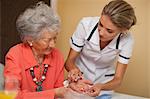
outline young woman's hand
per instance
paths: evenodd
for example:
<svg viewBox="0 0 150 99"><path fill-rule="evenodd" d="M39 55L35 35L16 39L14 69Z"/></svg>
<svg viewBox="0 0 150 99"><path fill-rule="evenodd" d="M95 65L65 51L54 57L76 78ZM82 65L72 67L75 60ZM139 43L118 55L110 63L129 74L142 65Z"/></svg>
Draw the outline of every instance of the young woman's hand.
<svg viewBox="0 0 150 99"><path fill-rule="evenodd" d="M92 86L91 87L88 91L87 94L90 96L95 97L99 95L101 90L102 86L101 84L96 84Z"/></svg>
<svg viewBox="0 0 150 99"><path fill-rule="evenodd" d="M70 70L68 74L68 80L71 82L77 82L79 80L83 79L82 73L83 74L79 69L75 68L75 69Z"/></svg>
<svg viewBox="0 0 150 99"><path fill-rule="evenodd" d="M79 86L77 86L77 83L73 82L69 84L69 88L70 88L74 91L79 92L77 93L82 93L82 91L81 91Z"/></svg>

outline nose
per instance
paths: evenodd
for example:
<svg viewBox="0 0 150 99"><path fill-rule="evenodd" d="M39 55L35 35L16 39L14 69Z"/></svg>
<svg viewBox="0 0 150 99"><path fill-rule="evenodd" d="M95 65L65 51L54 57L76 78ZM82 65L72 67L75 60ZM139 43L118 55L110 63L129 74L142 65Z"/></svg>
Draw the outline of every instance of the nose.
<svg viewBox="0 0 150 99"><path fill-rule="evenodd" d="M102 27L98 27L99 35L102 36L105 34L105 29Z"/></svg>
<svg viewBox="0 0 150 99"><path fill-rule="evenodd" d="M49 43L49 45L51 48L55 47L55 44L56 42L53 38Z"/></svg>

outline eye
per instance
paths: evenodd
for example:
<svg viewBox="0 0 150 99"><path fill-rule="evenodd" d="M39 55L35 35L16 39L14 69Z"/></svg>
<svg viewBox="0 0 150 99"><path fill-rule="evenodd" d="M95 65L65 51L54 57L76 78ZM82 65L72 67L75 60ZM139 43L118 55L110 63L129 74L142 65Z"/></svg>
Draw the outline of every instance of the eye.
<svg viewBox="0 0 150 99"><path fill-rule="evenodd" d="M41 38L40 40L45 41L43 42L48 42L53 38Z"/></svg>
<svg viewBox="0 0 150 99"><path fill-rule="evenodd" d="M57 37L52 38L56 41L57 39Z"/></svg>
<svg viewBox="0 0 150 99"><path fill-rule="evenodd" d="M57 37L52 37L54 38L48 38L42 39L44 42L49 43L52 41L56 42Z"/></svg>
<svg viewBox="0 0 150 99"><path fill-rule="evenodd" d="M110 29L107 29L108 34L109 33L113 33L114 32Z"/></svg>

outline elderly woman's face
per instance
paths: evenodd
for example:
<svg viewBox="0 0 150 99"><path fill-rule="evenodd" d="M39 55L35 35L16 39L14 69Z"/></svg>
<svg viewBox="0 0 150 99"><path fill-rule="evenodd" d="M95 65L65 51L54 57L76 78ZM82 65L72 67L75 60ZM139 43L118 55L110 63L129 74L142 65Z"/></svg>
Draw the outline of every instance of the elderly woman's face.
<svg viewBox="0 0 150 99"><path fill-rule="evenodd" d="M57 33L50 33L49 31L45 30L43 30L41 35L40 39L37 40L33 42L33 46L37 53L43 55L41 54L45 55L49 54L55 46Z"/></svg>

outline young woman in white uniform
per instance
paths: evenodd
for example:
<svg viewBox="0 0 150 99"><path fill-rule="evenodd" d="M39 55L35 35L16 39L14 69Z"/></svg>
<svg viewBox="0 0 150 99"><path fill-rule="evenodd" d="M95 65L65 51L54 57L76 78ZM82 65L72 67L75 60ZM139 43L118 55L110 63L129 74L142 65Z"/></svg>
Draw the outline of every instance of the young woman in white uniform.
<svg viewBox="0 0 150 99"><path fill-rule="evenodd" d="M107 97L107 99L109 98L112 91L110 90L113 90L118 87L121 83L131 56L132 52L133 43L133 39L131 34L128 30L136 23L136 17L133 9L131 5L126 2L122 0L114 0L108 3L104 8L101 14L101 17L86 17L81 20L78 25L75 31L70 40L71 49L66 62L65 66L68 72L69 72L68 77L72 82L70 85L71 85L72 89L79 92L81 91L79 87L76 87L76 80L82 76L82 72L84 79L90 80L93 84L87 94L94 97L97 97L97 99L105 99L101 97ZM116 66L113 65L116 64Z"/></svg>

